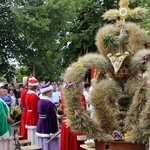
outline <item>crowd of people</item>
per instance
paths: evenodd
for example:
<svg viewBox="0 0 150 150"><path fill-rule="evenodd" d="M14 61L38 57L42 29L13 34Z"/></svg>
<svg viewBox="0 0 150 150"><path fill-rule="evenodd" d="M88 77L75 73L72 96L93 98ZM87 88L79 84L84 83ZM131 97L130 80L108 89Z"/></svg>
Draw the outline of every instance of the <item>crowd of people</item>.
<svg viewBox="0 0 150 150"><path fill-rule="evenodd" d="M0 147L5 144L4 150L13 150L13 136L11 126L11 124L15 123L15 120L10 118L10 112L13 107L17 105L21 109L21 113L19 133L24 139L29 139L33 145L38 145L44 150L69 150L73 148L73 150L80 150L80 144L83 143L84 138L80 142L80 135L82 138L84 133L73 132L66 124L67 114L66 106L63 94L63 84L58 85L57 83L46 83L40 82L34 77L23 77L23 84L10 85L6 85L0 88L0 94L0 116L2 116L3 124L1 129L0 127ZM89 99L90 99L90 91L91 87L90 83L81 83L80 95L82 104L85 111L90 114L92 110ZM62 114L58 113L58 108L61 108Z"/></svg>

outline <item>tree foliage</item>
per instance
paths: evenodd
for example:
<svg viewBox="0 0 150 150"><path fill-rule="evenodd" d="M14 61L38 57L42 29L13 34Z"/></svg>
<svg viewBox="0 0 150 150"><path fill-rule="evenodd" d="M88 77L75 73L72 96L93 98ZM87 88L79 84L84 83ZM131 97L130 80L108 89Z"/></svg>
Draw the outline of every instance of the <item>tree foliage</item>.
<svg viewBox="0 0 150 150"><path fill-rule="evenodd" d="M74 20L70 23L70 27L67 32L68 32L68 34L64 33L66 34L66 38L64 39L63 37L62 39L60 43L62 44L62 57L64 58L63 63L64 67L68 67L69 64L78 59L78 57L90 52L97 52L97 49L95 45L95 36L98 29L106 23L106 21L102 19L102 14L108 9L116 7L117 3L112 0L107 0L101 1L97 0L93 0L85 1L87 0L83 0L79 2L81 3L77 3L78 7L76 7L76 19ZM64 35L62 35L63 36L64 38Z"/></svg>
<svg viewBox="0 0 150 150"><path fill-rule="evenodd" d="M147 30L149 35L150 35L149 30L150 32L150 19L149 15L150 11L150 1L148 0L141 0L140 6L141 5L143 7L148 9L148 13L144 19L140 22L140 25Z"/></svg>
<svg viewBox="0 0 150 150"><path fill-rule="evenodd" d="M33 67L34 67L36 71L36 77L41 80L44 79L48 78L50 79L55 78L53 74L56 71L52 72L53 68L57 69L56 65L54 66L55 62L53 60L55 59L54 55L55 51L58 41L58 37L61 32L66 25L67 25L67 20L68 22L71 18L72 17L72 13L67 13L74 7L70 7L69 0L51 0L43 1L39 0L41 1L29 1L25 3L16 3L15 6L11 7L12 12L15 16L15 23L18 28L18 31L20 34L23 46L23 50L20 51L18 58L20 62L27 66L28 66L28 71L29 69L32 73Z"/></svg>
<svg viewBox="0 0 150 150"><path fill-rule="evenodd" d="M14 20L15 20L14 16L11 11L10 8L12 4L12 3L8 1L8 2L3 1L0 5L0 66L1 72L0 70L0 75L7 79L8 82L10 82L14 76L15 74L15 68L10 63L10 59L14 57L15 54L19 52L19 39L17 35L16 28L16 27L14 24Z"/></svg>
<svg viewBox="0 0 150 150"><path fill-rule="evenodd" d="M18 80L20 82L22 75L34 75L40 80L59 80L59 77L70 64L78 59L78 57L90 52L97 52L97 49L95 45L95 36L98 29L107 23L113 23L107 21L102 18L103 13L107 11L108 9L119 8L118 0L77 0L79 1L73 0L25 0L10 0L1 2L0 7L0 49L1 47L0 55L0 65L1 71L0 75L2 75L8 80L6 81L11 81L15 73L15 70L11 64L10 66L9 60L13 58L17 59L22 67L21 67L20 71L17 71ZM131 9L139 6L148 8L150 12L150 0L130 0L130 7ZM148 31L150 30L150 21L148 15L142 20L135 20L143 27ZM134 20L128 20L131 21L136 21Z"/></svg>

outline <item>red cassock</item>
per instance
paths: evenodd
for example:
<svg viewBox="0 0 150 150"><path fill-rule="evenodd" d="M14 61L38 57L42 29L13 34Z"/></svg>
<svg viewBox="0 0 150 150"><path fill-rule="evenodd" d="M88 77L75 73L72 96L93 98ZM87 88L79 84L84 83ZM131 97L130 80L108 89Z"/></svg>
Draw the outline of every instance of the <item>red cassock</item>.
<svg viewBox="0 0 150 150"><path fill-rule="evenodd" d="M27 129L25 128L26 120L27 110L25 100L25 98L27 94L28 88L24 88L21 93L21 102L22 112L21 119L20 128L19 135L23 136L23 139L27 139Z"/></svg>
<svg viewBox="0 0 150 150"><path fill-rule="evenodd" d="M65 117L63 117L61 128L61 137L60 150L82 150L84 149L80 148L80 144L82 144L85 142L83 141L77 141L77 135L83 135L83 133L79 133L71 131L72 130L68 127L67 126L65 122L67 118ZM85 111L86 109L86 102L85 98L83 94L81 94L81 101L84 108ZM62 95L62 106L64 113L65 111L65 103Z"/></svg>
<svg viewBox="0 0 150 150"><path fill-rule="evenodd" d="M39 97L34 91L30 91L30 89L27 93L25 101L26 102L27 112L26 123L26 127L29 126L36 126L38 121L38 117L39 119L37 104L38 106Z"/></svg>

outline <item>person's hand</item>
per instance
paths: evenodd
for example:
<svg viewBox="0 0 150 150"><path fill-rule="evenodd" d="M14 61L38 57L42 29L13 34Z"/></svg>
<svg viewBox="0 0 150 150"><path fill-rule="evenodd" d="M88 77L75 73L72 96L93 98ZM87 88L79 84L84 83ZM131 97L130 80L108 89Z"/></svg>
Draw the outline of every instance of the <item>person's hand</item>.
<svg viewBox="0 0 150 150"><path fill-rule="evenodd" d="M59 103L55 103L55 106L58 107L61 105Z"/></svg>
<svg viewBox="0 0 150 150"><path fill-rule="evenodd" d="M7 122L11 124L15 123L15 120L11 118L7 117Z"/></svg>
<svg viewBox="0 0 150 150"><path fill-rule="evenodd" d="M13 119L12 118L10 122L11 124L15 123L15 120Z"/></svg>
<svg viewBox="0 0 150 150"><path fill-rule="evenodd" d="M9 102L4 102L8 105L12 103Z"/></svg>
<svg viewBox="0 0 150 150"><path fill-rule="evenodd" d="M62 115L57 114L57 118L60 119L62 118Z"/></svg>

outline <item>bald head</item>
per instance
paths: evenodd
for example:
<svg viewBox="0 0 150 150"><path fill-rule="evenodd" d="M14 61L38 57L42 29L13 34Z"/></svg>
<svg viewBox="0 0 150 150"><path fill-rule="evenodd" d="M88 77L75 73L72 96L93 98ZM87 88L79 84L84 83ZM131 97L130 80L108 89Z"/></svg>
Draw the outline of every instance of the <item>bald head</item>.
<svg viewBox="0 0 150 150"><path fill-rule="evenodd" d="M3 93L3 88L0 88L0 99L2 97Z"/></svg>

